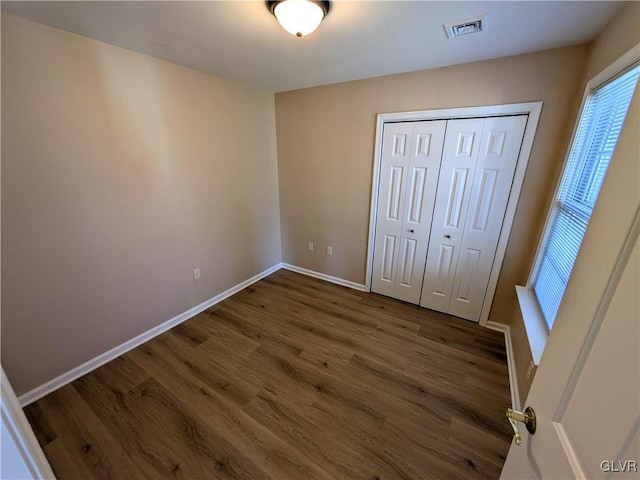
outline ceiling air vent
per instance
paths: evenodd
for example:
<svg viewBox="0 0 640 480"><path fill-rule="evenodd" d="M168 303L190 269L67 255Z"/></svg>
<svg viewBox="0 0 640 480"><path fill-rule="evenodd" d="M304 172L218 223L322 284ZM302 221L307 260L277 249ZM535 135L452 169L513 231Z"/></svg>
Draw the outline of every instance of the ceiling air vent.
<svg viewBox="0 0 640 480"><path fill-rule="evenodd" d="M456 22L444 24L443 27L448 38L452 38L467 35L485 32L488 28L487 15L485 14L469 18Z"/></svg>

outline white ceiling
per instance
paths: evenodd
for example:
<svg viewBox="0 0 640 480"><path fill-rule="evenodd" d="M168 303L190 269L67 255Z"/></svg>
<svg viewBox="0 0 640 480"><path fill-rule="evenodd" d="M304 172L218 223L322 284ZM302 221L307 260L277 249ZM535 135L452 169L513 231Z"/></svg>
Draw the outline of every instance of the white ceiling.
<svg viewBox="0 0 640 480"><path fill-rule="evenodd" d="M299 39L285 32L267 9L263 1L235 1L188 2L2 2L2 10L62 29L199 70L276 92L345 81L469 62L581 43L593 40L625 3L608 1L448 2L416 1L334 1L333 9L315 33ZM489 32L448 40L444 32L443 24L484 13L488 14Z"/></svg>

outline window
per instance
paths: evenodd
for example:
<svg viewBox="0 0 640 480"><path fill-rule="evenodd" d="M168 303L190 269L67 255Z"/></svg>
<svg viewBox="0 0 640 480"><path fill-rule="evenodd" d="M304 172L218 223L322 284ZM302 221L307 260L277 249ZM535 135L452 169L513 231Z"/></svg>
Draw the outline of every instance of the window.
<svg viewBox="0 0 640 480"><path fill-rule="evenodd" d="M590 218L623 124L640 72L640 64L636 64L592 90L585 103L576 131L552 209L538 258L533 271L531 285L548 329L552 327Z"/></svg>

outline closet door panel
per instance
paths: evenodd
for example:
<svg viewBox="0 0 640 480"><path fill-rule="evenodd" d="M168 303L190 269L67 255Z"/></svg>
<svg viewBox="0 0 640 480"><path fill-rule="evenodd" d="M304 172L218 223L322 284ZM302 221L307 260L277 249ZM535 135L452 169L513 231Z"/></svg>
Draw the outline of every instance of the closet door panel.
<svg viewBox="0 0 640 480"><path fill-rule="evenodd" d="M473 180L479 151L484 120L480 119L448 120L446 131L433 217L420 305L432 309L448 313L456 272L471 193Z"/></svg>
<svg viewBox="0 0 640 480"><path fill-rule="evenodd" d="M433 209L435 200L446 126L446 121L413 122L412 130L409 166L405 199L401 254L394 297L417 305L420 301L427 251L432 223Z"/></svg>
<svg viewBox="0 0 640 480"><path fill-rule="evenodd" d="M464 226L464 232L460 248L460 256L456 270L453 291L449 311L453 315L475 321L479 320L501 230L527 120L527 116L489 118L485 119L471 192L467 217Z"/></svg>
<svg viewBox="0 0 640 480"><path fill-rule="evenodd" d="M403 227L405 203L404 199L406 188L410 157L410 146L412 130L412 124L397 123L385 125L383 135L382 160L379 187L378 209L376 225L376 230L372 284L372 291L389 296L394 296L398 271L398 267Z"/></svg>

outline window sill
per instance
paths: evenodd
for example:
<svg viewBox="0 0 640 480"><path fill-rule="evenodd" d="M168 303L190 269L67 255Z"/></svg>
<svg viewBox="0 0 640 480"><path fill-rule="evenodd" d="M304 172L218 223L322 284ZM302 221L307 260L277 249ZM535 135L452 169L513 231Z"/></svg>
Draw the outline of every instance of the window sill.
<svg viewBox="0 0 640 480"><path fill-rule="evenodd" d="M533 292L525 287L521 286L516 286L516 291L521 311L533 360L535 366L539 365L541 357L545 347L548 336L546 325L543 315Z"/></svg>

